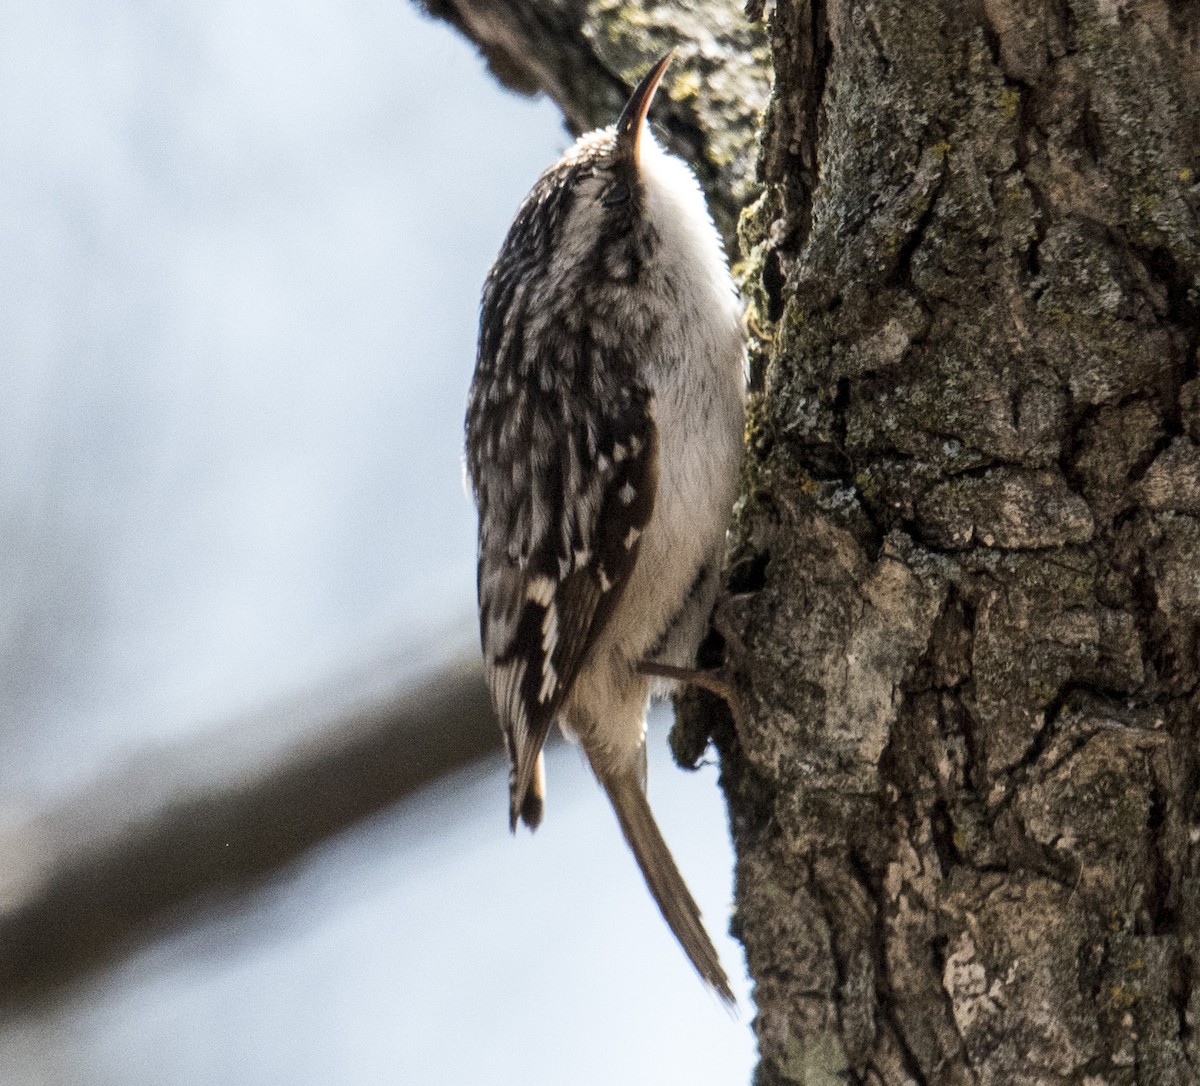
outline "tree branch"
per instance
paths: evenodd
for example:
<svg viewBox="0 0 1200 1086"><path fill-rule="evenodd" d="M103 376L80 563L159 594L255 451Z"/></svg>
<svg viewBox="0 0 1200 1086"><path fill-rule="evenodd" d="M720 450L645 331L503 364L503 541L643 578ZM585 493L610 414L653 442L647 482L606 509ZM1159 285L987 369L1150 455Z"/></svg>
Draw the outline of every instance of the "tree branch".
<svg viewBox="0 0 1200 1086"><path fill-rule="evenodd" d="M206 892L239 886L282 867L311 846L465 764L499 748L499 730L494 722L473 643L414 677L404 659L383 661L372 675L352 675L333 689L302 697L169 749L141 756L81 795L0 839L0 1007L15 1004L125 949L163 915Z"/></svg>

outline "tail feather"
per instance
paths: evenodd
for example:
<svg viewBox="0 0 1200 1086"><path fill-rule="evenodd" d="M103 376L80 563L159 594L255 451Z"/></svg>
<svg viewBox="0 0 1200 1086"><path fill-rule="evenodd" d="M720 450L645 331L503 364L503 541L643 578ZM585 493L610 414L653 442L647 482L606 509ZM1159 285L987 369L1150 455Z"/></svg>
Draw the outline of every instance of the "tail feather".
<svg viewBox="0 0 1200 1086"><path fill-rule="evenodd" d="M689 891L657 826L643 788L636 774L601 780L615 811L625 838L633 852L649 889L673 933L699 974L727 1004L732 1005L735 1000L717 953L702 923L699 909Z"/></svg>

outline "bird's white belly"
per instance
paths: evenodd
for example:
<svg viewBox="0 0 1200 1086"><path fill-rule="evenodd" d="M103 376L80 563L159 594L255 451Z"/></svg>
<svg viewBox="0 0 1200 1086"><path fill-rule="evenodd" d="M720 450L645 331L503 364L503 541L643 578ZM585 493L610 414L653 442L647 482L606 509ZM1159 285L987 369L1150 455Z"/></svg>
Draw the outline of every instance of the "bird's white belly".
<svg viewBox="0 0 1200 1086"><path fill-rule="evenodd" d="M654 646L693 589L699 571L708 565L714 585L736 489L742 446L744 387L743 346L732 302L686 321L677 314L665 328L660 365L650 368L658 441L657 491L653 513L640 541L637 562L612 623L612 633L619 653L640 661ZM667 372L679 365L691 379ZM683 352L691 352L685 364Z"/></svg>
<svg viewBox="0 0 1200 1086"><path fill-rule="evenodd" d="M745 368L739 306L716 233L693 176L681 162L665 155L650 139L645 145L642 163L648 212L659 240L652 265L646 268L642 318L649 335L640 372L653 394L658 443L657 489L653 513L639 540L637 561L613 614L578 677L563 721L569 729L586 728L592 733L586 742L606 748L614 762L640 759L644 741L644 709L649 682L635 669L647 657L683 666L691 665L714 598L742 454L744 420ZM697 590L697 575L707 568L709 576Z"/></svg>

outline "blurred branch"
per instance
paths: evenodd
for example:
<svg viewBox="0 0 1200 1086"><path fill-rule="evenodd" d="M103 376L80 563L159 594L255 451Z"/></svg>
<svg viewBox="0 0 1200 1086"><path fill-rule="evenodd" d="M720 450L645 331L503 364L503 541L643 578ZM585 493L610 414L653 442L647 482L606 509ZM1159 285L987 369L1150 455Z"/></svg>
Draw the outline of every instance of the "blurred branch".
<svg viewBox="0 0 1200 1086"><path fill-rule="evenodd" d="M732 248L738 215L753 194L758 133L770 86L770 52L761 26L751 21L734 0L713 0L697 6L642 0L628 4L615 0L416 0L426 12L451 24L478 46L496 77L509 88L528 94L544 92L561 107L568 127L574 134L614 122L628 94L648 67L670 49L676 56L652 119L673 149L692 163L705 187L715 220Z"/></svg>
<svg viewBox="0 0 1200 1086"><path fill-rule="evenodd" d="M474 646L455 649L444 661L399 688L403 662L377 666L375 676L358 674L317 696L284 705L164 751L144 755L79 797L0 837L0 1010L65 980L129 946L154 923L203 893L240 885L281 868L312 845L499 746L499 730L493 719Z"/></svg>

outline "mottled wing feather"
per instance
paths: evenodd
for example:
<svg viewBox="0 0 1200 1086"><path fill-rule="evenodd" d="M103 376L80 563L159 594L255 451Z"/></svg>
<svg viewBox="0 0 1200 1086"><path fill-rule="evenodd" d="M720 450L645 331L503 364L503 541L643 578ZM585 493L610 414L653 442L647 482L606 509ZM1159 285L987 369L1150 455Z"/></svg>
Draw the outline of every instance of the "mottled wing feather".
<svg viewBox="0 0 1200 1086"><path fill-rule="evenodd" d="M591 648L609 618L637 560L639 538L653 511L657 476L657 439L651 399L644 390L627 388L601 417L557 427L538 426L537 411L558 411L552 395L534 408L526 454L532 463L507 477L525 479L528 493L501 488L484 496L486 471L476 476L481 509L479 588L481 631L488 679L505 734L512 767L510 820L520 816L534 825L540 816L540 796L528 796L544 741ZM555 435L550 442L536 440L535 432ZM499 537L509 546L492 545Z"/></svg>
<svg viewBox="0 0 1200 1086"><path fill-rule="evenodd" d="M534 824L540 811L540 784L529 797L544 739L624 586L638 554L637 539L652 513L657 475L657 442L651 395L638 378L641 360L629 347L631 336L614 334L612 315L604 310L604 269L562 263L563 230L574 213L577 189L572 171L590 178L591 164L584 161L544 173L522 205L484 287L476 368L467 411L467 463L479 510L479 603L485 667L512 761L512 811Z"/></svg>

